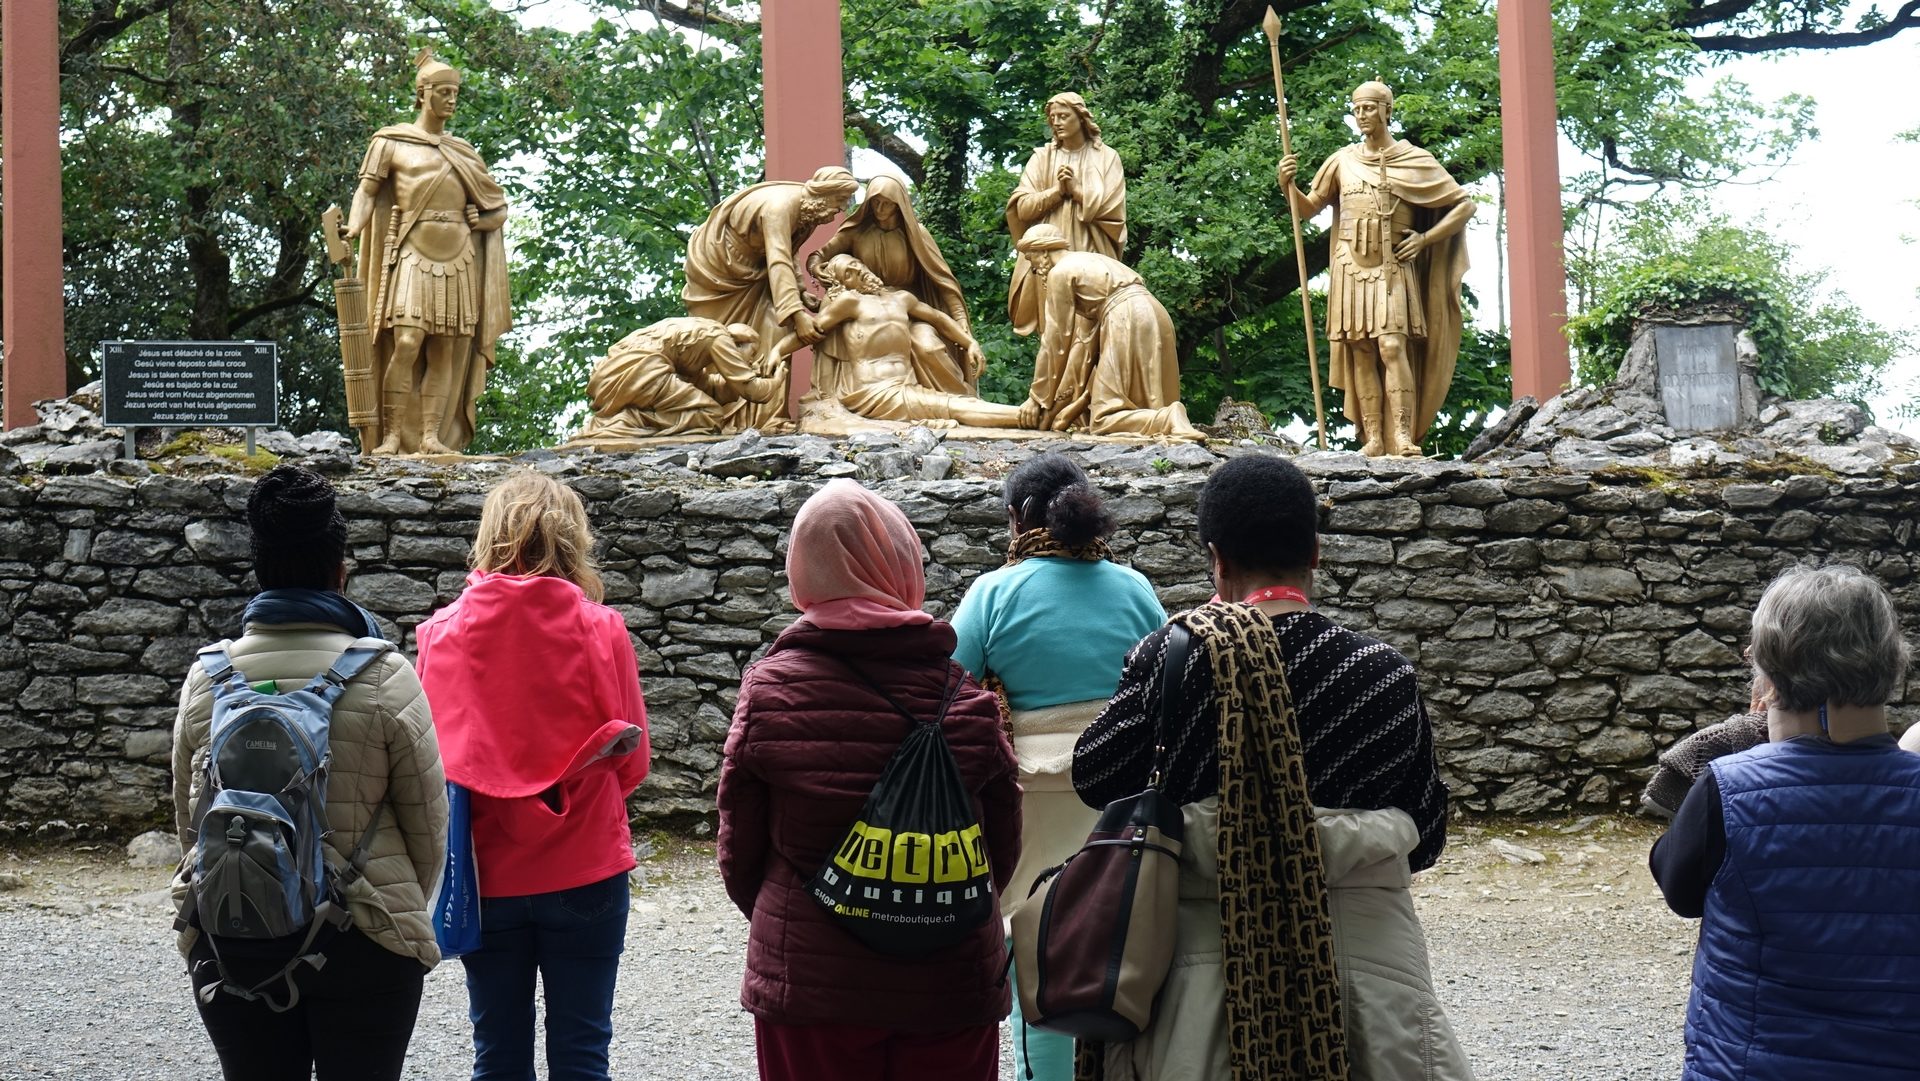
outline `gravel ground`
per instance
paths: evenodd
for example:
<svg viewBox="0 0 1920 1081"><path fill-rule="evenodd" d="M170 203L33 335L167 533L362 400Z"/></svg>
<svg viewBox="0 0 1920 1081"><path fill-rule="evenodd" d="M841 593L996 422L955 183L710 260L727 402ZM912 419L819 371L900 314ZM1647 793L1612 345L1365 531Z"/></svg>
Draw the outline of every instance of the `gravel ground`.
<svg viewBox="0 0 1920 1081"><path fill-rule="evenodd" d="M1644 853L1656 832L1643 823L1612 817L1566 822L1458 825L1442 865L1418 877L1414 891L1428 933L1439 994L1483 1081L1634 1080L1676 1077L1694 927L1666 912L1645 871ZM170 933L164 871L128 869L116 851L61 850L0 855L0 883L10 874L24 877L25 885L0 898L0 1081L52 1078L122 1081L218 1078ZM635 900L616 1004L615 1077L710 1081L754 1078L751 1020L736 1007L746 928L712 874L710 845L663 843ZM447 1081L466 1077L471 1061L459 964L454 962L430 975L406 1077ZM1543 864L1514 864L1492 851L1496 838L1530 847L1547 856ZM1003 1053L1002 1077L1012 1079L1011 1055Z"/></svg>

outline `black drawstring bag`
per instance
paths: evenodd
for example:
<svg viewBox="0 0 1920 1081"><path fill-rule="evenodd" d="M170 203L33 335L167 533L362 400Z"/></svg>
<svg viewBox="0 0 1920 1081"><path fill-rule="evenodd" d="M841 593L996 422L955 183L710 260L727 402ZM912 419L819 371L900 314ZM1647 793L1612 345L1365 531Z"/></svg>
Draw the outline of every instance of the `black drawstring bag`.
<svg viewBox="0 0 1920 1081"><path fill-rule="evenodd" d="M941 726L962 682L951 666L937 717L922 722L856 667L847 665L907 720L910 729L880 775L857 820L810 882L809 894L831 914L833 922L875 952L897 956L921 956L965 941L993 917L994 901L988 855L982 829Z"/></svg>

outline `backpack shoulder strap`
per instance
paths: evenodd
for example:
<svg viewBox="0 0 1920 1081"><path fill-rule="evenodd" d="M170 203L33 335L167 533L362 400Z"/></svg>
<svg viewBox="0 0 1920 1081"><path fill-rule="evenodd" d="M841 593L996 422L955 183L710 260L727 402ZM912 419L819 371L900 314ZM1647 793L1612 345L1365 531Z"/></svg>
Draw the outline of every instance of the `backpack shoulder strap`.
<svg viewBox="0 0 1920 1081"><path fill-rule="evenodd" d="M363 876L370 857L371 845L391 795L390 790L374 807L367 826L350 852L345 866L339 873L335 883L342 889Z"/></svg>
<svg viewBox="0 0 1920 1081"><path fill-rule="evenodd" d="M316 676L304 689L320 697L330 707L344 691L345 685L368 667L375 659L395 648L392 643L380 638L363 637L358 639L338 656L326 671Z"/></svg>
<svg viewBox="0 0 1920 1081"><path fill-rule="evenodd" d="M234 665L228 651L232 640L225 640L202 647L197 653L197 660L203 670L208 674L216 697L229 693L248 690L248 682Z"/></svg>
<svg viewBox="0 0 1920 1081"><path fill-rule="evenodd" d="M954 675L955 664L949 663L941 699L936 716L929 722L921 720L882 687L862 668L845 657L825 652L821 654L831 657L850 670L863 682L883 698L898 713L912 725L930 723L937 727L943 722L964 681L964 675L957 679Z"/></svg>
<svg viewBox="0 0 1920 1081"><path fill-rule="evenodd" d="M1158 721L1149 787L1157 790L1162 786L1167 758L1179 721L1179 710L1182 704L1185 668L1191 651L1192 637L1190 630L1181 623L1170 622L1160 675L1161 709Z"/></svg>

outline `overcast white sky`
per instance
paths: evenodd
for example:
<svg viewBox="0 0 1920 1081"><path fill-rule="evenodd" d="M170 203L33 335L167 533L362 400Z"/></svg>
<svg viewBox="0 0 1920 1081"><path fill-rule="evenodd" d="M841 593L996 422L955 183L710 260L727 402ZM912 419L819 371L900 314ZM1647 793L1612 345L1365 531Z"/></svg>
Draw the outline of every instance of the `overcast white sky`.
<svg viewBox="0 0 1920 1081"><path fill-rule="evenodd" d="M1797 91L1816 101L1818 137L1804 145L1788 165L1752 183L1723 185L1711 197L1735 219L1758 221L1797 248L1806 269L1829 269L1828 286L1853 298L1874 320L1891 327L1912 326L1920 297L1920 144L1895 139L1899 131L1920 126L1920 110L1912 107L1911 80L1920 63L1920 35L1910 34L1870 46L1830 51L1803 51L1762 58L1742 57L1712 69L1712 77L1732 76L1746 83L1759 97L1772 100ZM1920 353L1899 358L1884 380L1888 392L1872 403L1879 422L1920 436L1920 420L1897 417L1898 408L1920 397ZM1469 282L1482 297L1493 296L1495 255L1491 214L1482 214L1471 224ZM1562 140L1563 173L1579 172L1584 166Z"/></svg>
<svg viewBox="0 0 1920 1081"><path fill-rule="evenodd" d="M1805 144L1789 164L1752 183L1725 185L1711 197L1734 218L1757 221L1797 247L1808 269L1827 268L1830 288L1846 293L1882 325L1912 326L1920 294L1920 144L1898 141L1895 133L1920 125L1920 111L1911 106L1910 81L1920 66L1920 35L1908 34L1871 46L1827 52L1802 51L1761 58L1741 57L1714 68L1700 90L1720 76L1733 75L1766 100L1798 91L1816 100L1818 137ZM1920 398L1920 352L1901 357L1885 379L1888 392L1872 404L1881 423L1920 435L1920 419L1901 419L1898 408ZM1490 321L1497 282L1493 214L1481 213L1469 227L1470 286L1489 302L1481 318ZM594 5L576 0L549 0L529 12L527 19L571 30L581 29L593 20ZM864 177L895 170L879 155L862 151L855 154L855 172ZM1562 140L1562 172L1575 173L1586 167Z"/></svg>
<svg viewBox="0 0 1920 1081"><path fill-rule="evenodd" d="M1781 236L1796 245L1809 266L1831 268L1830 284L1860 304L1875 320L1890 326L1912 326L1920 295L1920 144L1896 140L1896 132L1920 126L1920 111L1912 106L1911 83L1920 65L1920 37L1910 33L1876 45L1828 52L1802 52L1769 60L1746 58L1727 67L1760 93L1774 97L1797 90L1817 101L1819 136L1770 182L1752 187L1723 188L1719 198L1733 213L1762 218ZM1897 361L1886 382L1890 392L1874 405L1881 422L1920 435L1920 421L1896 419L1895 409L1920 397L1920 354L1911 353Z"/></svg>

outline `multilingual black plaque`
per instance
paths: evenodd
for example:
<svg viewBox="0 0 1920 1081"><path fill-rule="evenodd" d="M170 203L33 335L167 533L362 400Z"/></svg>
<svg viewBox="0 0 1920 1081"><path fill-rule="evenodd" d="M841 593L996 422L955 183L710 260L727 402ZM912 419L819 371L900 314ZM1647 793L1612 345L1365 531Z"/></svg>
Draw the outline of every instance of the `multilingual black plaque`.
<svg viewBox="0 0 1920 1081"><path fill-rule="evenodd" d="M277 343L256 341L110 341L101 343L104 386L104 424L114 427L153 426L210 427L272 427L277 425Z"/></svg>

